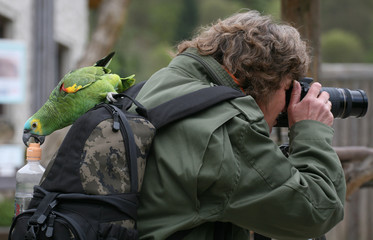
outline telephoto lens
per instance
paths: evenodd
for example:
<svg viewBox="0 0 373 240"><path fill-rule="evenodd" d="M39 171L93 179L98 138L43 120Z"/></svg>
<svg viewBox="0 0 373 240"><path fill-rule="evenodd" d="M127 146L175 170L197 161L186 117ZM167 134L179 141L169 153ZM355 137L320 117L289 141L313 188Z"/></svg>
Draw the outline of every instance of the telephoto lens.
<svg viewBox="0 0 373 240"><path fill-rule="evenodd" d="M330 96L329 100L332 104L331 112L335 118L340 118L355 117L360 118L366 115L368 107L368 99L365 91L359 89L357 90L352 90L345 88L322 87L320 91L325 91L329 93ZM301 85L301 100L306 95L310 87L310 85L313 80L312 78L304 78L299 81ZM287 113L281 113L277 119L277 123L274 127L288 127L288 122ZM286 91L286 106L288 106L290 100L292 88Z"/></svg>
<svg viewBox="0 0 373 240"><path fill-rule="evenodd" d="M329 93L330 97L329 99L332 103L332 107L331 112L335 118L346 118L351 116L359 118L365 116L368 106L368 101L366 93L362 90L350 90L345 88L341 88L323 87L320 91L325 91Z"/></svg>

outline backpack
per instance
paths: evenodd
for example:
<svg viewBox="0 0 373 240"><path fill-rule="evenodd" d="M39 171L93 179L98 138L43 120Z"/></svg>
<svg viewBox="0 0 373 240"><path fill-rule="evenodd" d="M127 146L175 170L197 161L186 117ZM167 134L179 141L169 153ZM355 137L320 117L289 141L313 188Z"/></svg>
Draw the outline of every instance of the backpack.
<svg viewBox="0 0 373 240"><path fill-rule="evenodd" d="M137 217L138 197L144 174L147 156L150 150L152 142L157 130L166 125L201 111L220 102L238 97L245 96L240 92L229 87L219 86L208 87L171 100L151 109L144 108L135 98L145 82L135 85L124 92L116 95L117 103L101 103L93 108L76 120L67 134L59 149L48 165L42 178L40 186L35 186L33 197L27 210L14 218L9 234L9 239L111 239L138 239L138 234L136 224ZM135 103L137 114L126 111Z"/></svg>

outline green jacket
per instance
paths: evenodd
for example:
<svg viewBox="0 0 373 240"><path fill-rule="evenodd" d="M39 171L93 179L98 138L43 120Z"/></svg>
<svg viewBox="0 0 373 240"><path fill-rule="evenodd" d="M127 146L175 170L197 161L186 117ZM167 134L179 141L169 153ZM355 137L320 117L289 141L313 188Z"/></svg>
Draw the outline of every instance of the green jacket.
<svg viewBox="0 0 373 240"><path fill-rule="evenodd" d="M232 232L225 239L248 239L249 229L275 239L303 239L322 235L343 219L343 209L345 194L345 182L343 170L339 160L331 145L333 134L333 129L319 122L309 120L296 123L289 131L290 155L287 159L269 136L269 128L259 107L251 96L247 96L222 103L207 110L172 124L158 131L153 143L153 148L148 159L140 199L138 227L141 239L164 239L175 232L186 229L194 229L185 239L213 239L214 221L233 222ZM154 74L143 87L137 98L145 107L152 107L175 97L215 84L238 88L227 72L212 57L202 57L219 78L218 82L214 81L199 62L188 56L181 55L174 58L168 66ZM196 53L190 48L189 52Z"/></svg>

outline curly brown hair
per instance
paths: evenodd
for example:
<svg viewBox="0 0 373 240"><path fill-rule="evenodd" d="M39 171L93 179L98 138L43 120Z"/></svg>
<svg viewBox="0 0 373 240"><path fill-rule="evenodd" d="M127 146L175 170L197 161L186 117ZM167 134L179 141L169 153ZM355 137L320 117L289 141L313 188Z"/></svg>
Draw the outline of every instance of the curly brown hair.
<svg viewBox="0 0 373 240"><path fill-rule="evenodd" d="M283 23L277 23L269 16L262 16L256 11L251 10L246 12L236 14L224 20L218 20L218 22L206 28L202 28L197 36L191 40L181 42L178 46L178 54L190 47L197 48L201 55L211 55L232 74L236 77L241 88L248 94L252 96L258 101L262 101L266 103L272 93L280 88L284 77L290 76L293 79L298 79L304 76L308 70L309 59L307 46L305 41L301 40L299 32L295 28Z"/></svg>

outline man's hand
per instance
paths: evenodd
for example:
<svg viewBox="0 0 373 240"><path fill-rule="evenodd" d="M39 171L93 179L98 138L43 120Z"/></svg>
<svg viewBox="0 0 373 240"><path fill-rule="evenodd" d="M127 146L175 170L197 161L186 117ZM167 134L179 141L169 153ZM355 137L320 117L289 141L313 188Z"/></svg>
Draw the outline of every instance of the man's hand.
<svg viewBox="0 0 373 240"><path fill-rule="evenodd" d="M314 120L319 121L329 126L332 126L334 118L330 110L332 105L329 99L329 94L324 91L320 93L321 88L321 84L316 82L312 84L308 92L304 98L300 102L301 92L301 87L299 81L294 81L293 88L289 105L287 110L288 114L289 128L295 123L299 121L306 120Z"/></svg>

